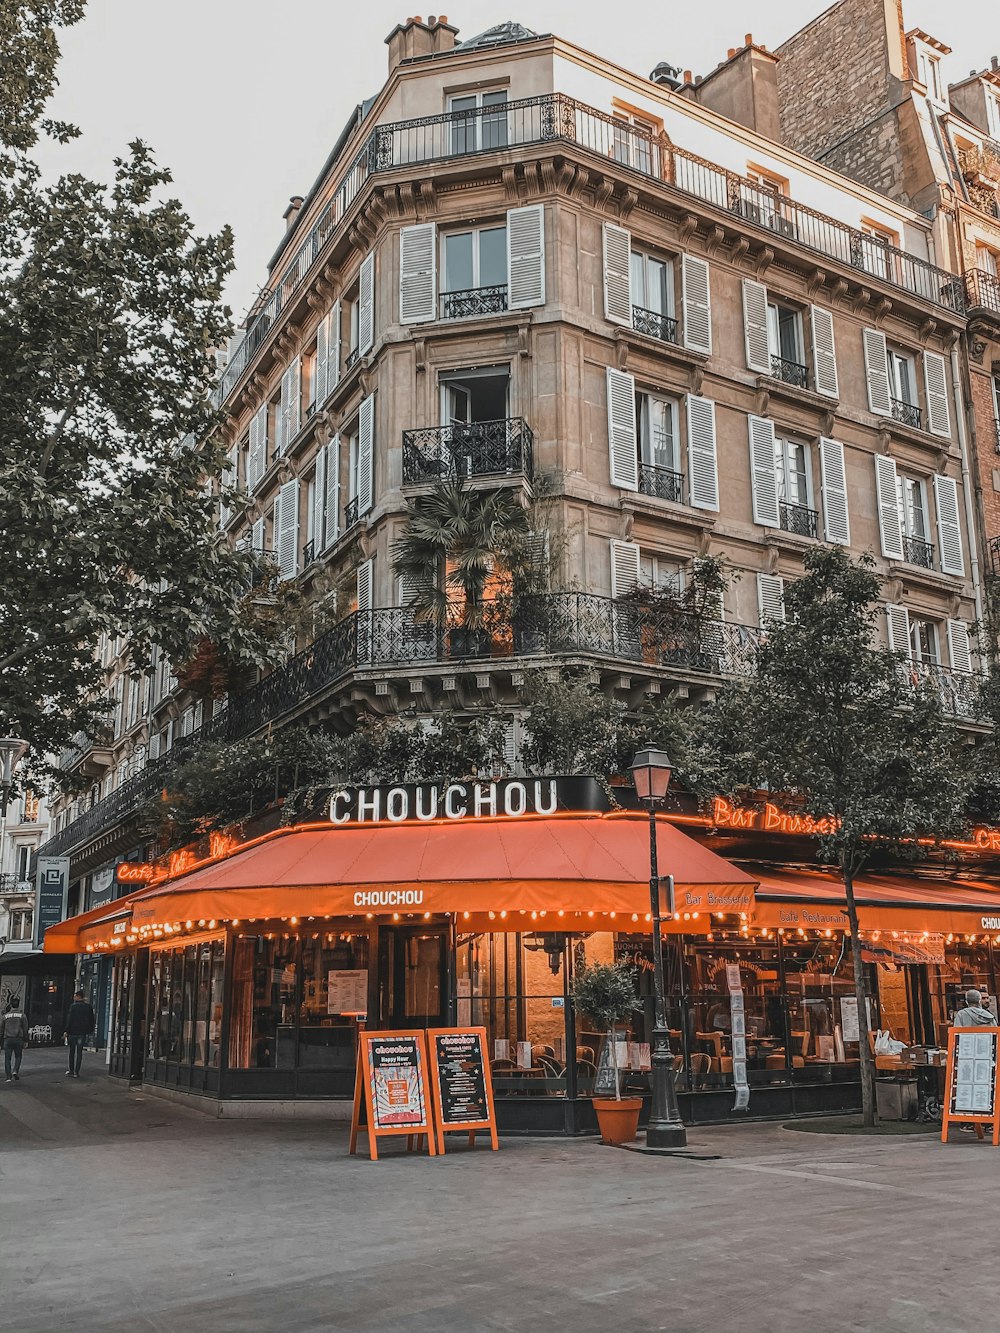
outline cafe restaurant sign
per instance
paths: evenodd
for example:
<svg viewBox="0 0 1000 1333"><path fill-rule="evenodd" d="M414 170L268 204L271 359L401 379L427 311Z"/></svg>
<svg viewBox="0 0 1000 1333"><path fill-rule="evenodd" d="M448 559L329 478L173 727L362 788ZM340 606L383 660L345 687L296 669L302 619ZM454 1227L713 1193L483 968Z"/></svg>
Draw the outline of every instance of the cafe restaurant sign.
<svg viewBox="0 0 1000 1333"><path fill-rule="evenodd" d="M607 807L599 785L592 778L539 778L385 785L338 789L331 794L328 807L330 820L337 825L434 820L438 819L463 820L500 816L550 815L559 810L599 810Z"/></svg>

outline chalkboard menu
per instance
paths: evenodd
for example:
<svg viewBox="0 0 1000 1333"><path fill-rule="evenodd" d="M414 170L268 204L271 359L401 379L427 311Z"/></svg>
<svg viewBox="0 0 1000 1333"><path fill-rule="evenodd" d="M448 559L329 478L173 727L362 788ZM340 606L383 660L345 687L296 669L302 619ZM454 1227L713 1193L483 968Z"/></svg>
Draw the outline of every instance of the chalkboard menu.
<svg viewBox="0 0 1000 1333"><path fill-rule="evenodd" d="M470 1144L474 1144L476 1130L490 1132L493 1149L498 1147L490 1070L486 1057L487 1035L484 1028L433 1029L428 1033L438 1135L439 1151L444 1152L444 1133L455 1130L468 1131Z"/></svg>

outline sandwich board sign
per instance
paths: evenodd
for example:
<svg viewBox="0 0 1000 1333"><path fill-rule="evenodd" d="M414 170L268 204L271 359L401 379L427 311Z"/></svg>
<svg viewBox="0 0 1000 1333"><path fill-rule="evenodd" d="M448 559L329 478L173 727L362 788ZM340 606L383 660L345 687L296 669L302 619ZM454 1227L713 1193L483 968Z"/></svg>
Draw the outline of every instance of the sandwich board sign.
<svg viewBox="0 0 1000 1333"><path fill-rule="evenodd" d="M427 1090L425 1033L420 1030L364 1031L359 1033L360 1057L357 1069L349 1153L356 1153L359 1130L363 1125L367 1133L371 1160L378 1160L378 1137L408 1136L408 1148L412 1149L415 1137L426 1134L430 1156L437 1154L432 1104ZM366 1117L362 1123L362 1109Z"/></svg>
<svg viewBox="0 0 1000 1333"><path fill-rule="evenodd" d="M992 1145L1000 1145L1000 1090L998 1082L998 1045L1000 1030L992 1025L970 1028L952 1028L949 1034L944 1106L942 1114L942 1143L947 1141L949 1125L953 1123L973 1124L979 1137L983 1138L983 1126L992 1125Z"/></svg>
<svg viewBox="0 0 1000 1333"><path fill-rule="evenodd" d="M490 1066L486 1057L487 1035L485 1028L432 1028L428 1032L431 1078L439 1153L444 1154L446 1132L468 1131L470 1146L474 1146L477 1132L489 1134L493 1151L499 1149Z"/></svg>

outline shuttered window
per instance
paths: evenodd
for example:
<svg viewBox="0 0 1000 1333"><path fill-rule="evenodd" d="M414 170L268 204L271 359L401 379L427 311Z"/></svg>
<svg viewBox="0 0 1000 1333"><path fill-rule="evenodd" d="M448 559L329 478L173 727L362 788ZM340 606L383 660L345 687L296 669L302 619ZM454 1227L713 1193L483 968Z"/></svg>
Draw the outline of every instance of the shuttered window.
<svg viewBox="0 0 1000 1333"><path fill-rule="evenodd" d="M687 417L690 500L692 507L718 512L719 507L719 488L714 401L689 394L687 401Z"/></svg>
<svg viewBox="0 0 1000 1333"><path fill-rule="evenodd" d="M436 315L436 229L434 223L426 223L402 228L400 235L400 323L413 324L433 320Z"/></svg>
<svg viewBox="0 0 1000 1333"><path fill-rule="evenodd" d="M893 652L899 652L909 657L911 653L909 615L906 608L897 604L886 604L887 637L889 650Z"/></svg>
<svg viewBox="0 0 1000 1333"><path fill-rule="evenodd" d="M362 263L359 276L358 317L358 354L363 355L369 351L373 344L375 331L375 256L373 252L368 254Z"/></svg>
<svg viewBox="0 0 1000 1333"><path fill-rule="evenodd" d="M867 328L863 331L863 339L868 399L870 409L874 414L887 416L891 414L887 345L885 335L878 330Z"/></svg>
<svg viewBox="0 0 1000 1333"><path fill-rule="evenodd" d="M604 301L605 316L609 321L630 327L632 323L631 267L631 235L628 230L606 222L603 227Z"/></svg>
<svg viewBox="0 0 1000 1333"><path fill-rule="evenodd" d="M608 367L606 371L610 465L611 484L632 491L638 491L638 463L635 400L635 383L632 375Z"/></svg>
<svg viewBox="0 0 1000 1333"><path fill-rule="evenodd" d="M926 351L923 356L927 407L928 426L931 433L941 436L950 436L950 420L947 373L945 358L937 353Z"/></svg>
<svg viewBox="0 0 1000 1333"><path fill-rule="evenodd" d="M292 479L281 486L279 494L279 502L276 507L277 515L277 532L275 540L275 551L281 579L294 578L298 571L299 507L299 479Z"/></svg>
<svg viewBox="0 0 1000 1333"><path fill-rule="evenodd" d="M971 654L969 630L967 625L961 621L949 619L947 623L947 633L949 648L949 659L952 669L957 672L972 673L972 658Z"/></svg>
<svg viewBox="0 0 1000 1333"><path fill-rule="evenodd" d="M638 544L614 540L610 541L611 564L611 598L621 598L634 591L638 585L640 569L640 552Z"/></svg>
<svg viewBox="0 0 1000 1333"><path fill-rule="evenodd" d="M942 573L954 575L964 575L964 560L959 512L957 483L954 478L938 475L934 479L934 488L937 512L938 533Z"/></svg>
<svg viewBox="0 0 1000 1333"><path fill-rule="evenodd" d="M884 455L875 455L876 490L881 548L884 558L892 560L903 560L902 534L899 511L896 464L894 460Z"/></svg>
<svg viewBox="0 0 1000 1333"><path fill-rule="evenodd" d="M254 552L262 553L265 549L265 520L262 516L253 523L251 531L251 547Z"/></svg>
<svg viewBox="0 0 1000 1333"><path fill-rule="evenodd" d="M823 437L820 441L821 474L825 535L827 541L845 546L850 544L850 532L844 444L840 441Z"/></svg>
<svg viewBox="0 0 1000 1333"><path fill-rule="evenodd" d="M765 285L750 279L743 279L744 335L747 367L755 372L767 375L771 374L770 346L768 330L767 289Z"/></svg>
<svg viewBox="0 0 1000 1333"><path fill-rule="evenodd" d="M252 417L250 427L246 482L248 491L252 493L261 480L267 467L268 437L268 404L264 403Z"/></svg>
<svg viewBox="0 0 1000 1333"><path fill-rule="evenodd" d="M301 369L300 360L297 356L285 370L281 379L276 438L276 453L280 455L284 453L298 432L300 424L301 396Z"/></svg>
<svg viewBox="0 0 1000 1333"><path fill-rule="evenodd" d="M374 432L375 428L374 415L374 394L370 394L363 401L359 412L358 427L357 497L359 515L366 513L372 508L374 493Z"/></svg>
<svg viewBox="0 0 1000 1333"><path fill-rule="evenodd" d="M545 290L544 210L541 204L509 210L507 216L508 276L508 304L511 309L527 308L545 304Z"/></svg>
<svg viewBox="0 0 1000 1333"><path fill-rule="evenodd" d="M839 397L839 380L836 360L833 317L831 312L821 307L811 306L811 315L815 386L818 393L834 398Z"/></svg>
<svg viewBox="0 0 1000 1333"><path fill-rule="evenodd" d="M233 445L228 452L226 463L222 471L220 482L220 489L235 489L238 485L238 445ZM232 508L225 498L220 498L219 511L219 521L220 527L224 527L228 524L233 512Z"/></svg>
<svg viewBox="0 0 1000 1333"><path fill-rule="evenodd" d="M315 368L316 383L314 396L316 407L320 408L339 381L339 372L341 355L340 340L340 301L321 319L317 329L317 344Z"/></svg>
<svg viewBox="0 0 1000 1333"><path fill-rule="evenodd" d="M776 528L780 526L777 478L775 464L775 439L773 422L769 419L751 415L748 420L751 473L753 517L755 522L765 526Z"/></svg>
<svg viewBox="0 0 1000 1333"><path fill-rule="evenodd" d="M765 629L769 623L785 621L785 614L783 597L784 593L784 581L782 577L761 573L757 574L759 623Z"/></svg>
<svg viewBox="0 0 1000 1333"><path fill-rule="evenodd" d="M712 329L709 266L706 261L684 254L681 265L682 277L683 331L684 347L707 354L712 352Z"/></svg>
<svg viewBox="0 0 1000 1333"><path fill-rule="evenodd" d="M340 443L339 436L335 436L325 447L324 478L325 491L324 506L324 524L322 533L316 533L322 549L326 549L338 539L340 528Z"/></svg>

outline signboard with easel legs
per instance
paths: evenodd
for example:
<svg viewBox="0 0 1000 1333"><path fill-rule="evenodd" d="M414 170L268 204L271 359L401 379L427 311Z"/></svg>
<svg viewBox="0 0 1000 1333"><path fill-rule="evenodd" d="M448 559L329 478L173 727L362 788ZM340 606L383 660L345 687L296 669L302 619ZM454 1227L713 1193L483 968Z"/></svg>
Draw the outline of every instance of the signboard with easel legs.
<svg viewBox="0 0 1000 1333"><path fill-rule="evenodd" d="M1000 1032L996 1026L982 1026L973 1028L952 1028L949 1035L944 1104L942 1115L942 1142L947 1142L949 1126L954 1123L974 1125L978 1138L983 1139L985 1125L992 1125L992 1142L994 1146L1000 1145L1000 1090L998 1086L998 1044Z"/></svg>
<svg viewBox="0 0 1000 1333"><path fill-rule="evenodd" d="M429 1155L436 1155L435 1126L426 1073L425 1033L420 1030L363 1032L359 1033L360 1058L358 1062L349 1150L353 1155L356 1151L363 1107L371 1160L378 1160L378 1137L407 1136L409 1150L420 1136L426 1135Z"/></svg>

